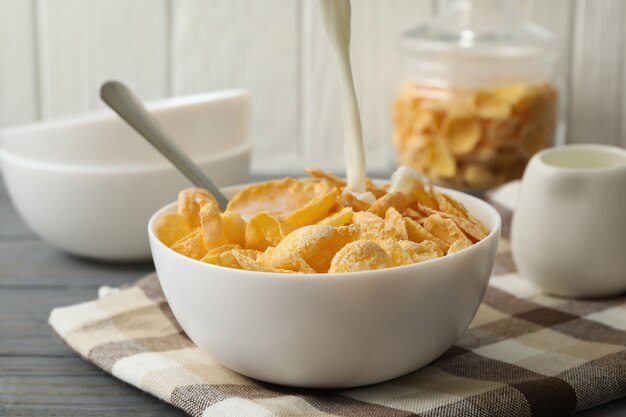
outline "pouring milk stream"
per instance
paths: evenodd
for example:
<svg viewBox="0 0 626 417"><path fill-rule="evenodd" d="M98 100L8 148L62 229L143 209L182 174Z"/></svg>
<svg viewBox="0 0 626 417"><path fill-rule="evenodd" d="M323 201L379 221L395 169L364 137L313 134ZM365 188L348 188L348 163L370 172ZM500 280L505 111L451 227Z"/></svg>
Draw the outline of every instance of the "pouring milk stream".
<svg viewBox="0 0 626 417"><path fill-rule="evenodd" d="M351 18L351 7L350 0L320 0L320 4L325 28L336 55L340 77L341 103L344 127L344 153L347 177L347 187L343 190L350 193L358 199L370 204L375 201L375 196L370 192L366 191L366 165L361 122L352 73L349 51L350 46ZM424 179L420 173L411 168L402 166L393 175L389 191L403 191L411 188L414 179Z"/></svg>
<svg viewBox="0 0 626 417"><path fill-rule="evenodd" d="M347 185L346 189L359 199L371 203L375 200L374 196L366 191L366 166L361 123L354 85L349 52L351 25L350 21L351 15L351 6L349 0L320 0L320 4L325 28L334 49L338 64L340 79L341 103L344 126L344 155L346 164L347 180Z"/></svg>

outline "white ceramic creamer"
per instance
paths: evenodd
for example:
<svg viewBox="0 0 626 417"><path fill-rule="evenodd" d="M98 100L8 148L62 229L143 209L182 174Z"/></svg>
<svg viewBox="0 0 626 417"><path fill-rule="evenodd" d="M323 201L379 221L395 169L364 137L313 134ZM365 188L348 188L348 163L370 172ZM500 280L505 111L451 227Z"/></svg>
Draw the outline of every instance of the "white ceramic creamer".
<svg viewBox="0 0 626 417"><path fill-rule="evenodd" d="M626 150L610 146L594 145L573 145L548 149L536 154L529 163L523 176L521 194L513 218L511 243L514 260L521 274L536 284L546 293L569 297L605 297L626 292Z"/></svg>

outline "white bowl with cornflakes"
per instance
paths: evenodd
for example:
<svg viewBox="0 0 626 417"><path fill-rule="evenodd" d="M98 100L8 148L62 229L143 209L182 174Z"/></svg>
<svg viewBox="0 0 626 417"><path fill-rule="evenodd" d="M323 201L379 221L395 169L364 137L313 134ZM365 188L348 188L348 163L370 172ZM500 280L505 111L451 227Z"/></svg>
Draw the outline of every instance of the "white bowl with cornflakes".
<svg viewBox="0 0 626 417"><path fill-rule="evenodd" d="M451 190L439 189L455 198L490 229L489 234L479 242L456 253L416 264L371 271L321 274L287 274L233 269L205 263L179 254L162 243L156 235L155 225L164 213L177 211L177 203L168 204L153 215L148 226L152 254L163 290L176 319L193 342L225 366L246 376L273 383L291 386L315 388L340 388L367 385L395 378L423 367L447 351L465 330L474 316L484 295L495 260L501 225L498 213L488 204L472 196ZM225 195L232 196L244 186L224 188Z"/></svg>

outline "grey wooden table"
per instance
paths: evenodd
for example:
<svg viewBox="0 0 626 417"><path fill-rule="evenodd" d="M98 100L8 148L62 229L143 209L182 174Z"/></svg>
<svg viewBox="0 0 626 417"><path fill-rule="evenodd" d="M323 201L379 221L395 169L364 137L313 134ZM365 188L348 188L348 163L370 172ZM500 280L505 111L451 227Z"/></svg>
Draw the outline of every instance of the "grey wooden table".
<svg viewBox="0 0 626 417"><path fill-rule="evenodd" d="M97 289L101 285L117 286L139 278L153 269L152 264L114 265L90 261L69 256L42 241L31 232L18 216L10 202L0 176L0 416L119 416L131 414L135 417L148 416L184 416L182 412L108 375L84 361L63 344L47 324L47 317L52 307L68 305L95 298ZM616 401L579 414L580 417L626 416L626 399Z"/></svg>

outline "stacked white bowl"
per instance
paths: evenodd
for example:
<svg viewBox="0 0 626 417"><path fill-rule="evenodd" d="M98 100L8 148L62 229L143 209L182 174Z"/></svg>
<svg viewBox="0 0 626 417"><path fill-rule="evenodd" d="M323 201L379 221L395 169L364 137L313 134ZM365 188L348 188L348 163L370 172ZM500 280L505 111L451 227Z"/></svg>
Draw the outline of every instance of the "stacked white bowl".
<svg viewBox="0 0 626 417"><path fill-rule="evenodd" d="M149 259L150 253L146 225L153 212L176 196L179 190L192 185L168 161L115 114L109 111L100 111L75 117L8 129L0 132L0 152L2 172L11 200L28 226L45 240L72 254L108 261L133 261ZM147 108L209 177L220 187L246 182L249 170L250 146L248 137L249 115L249 94L243 90L231 90L161 100L147 104Z"/></svg>

